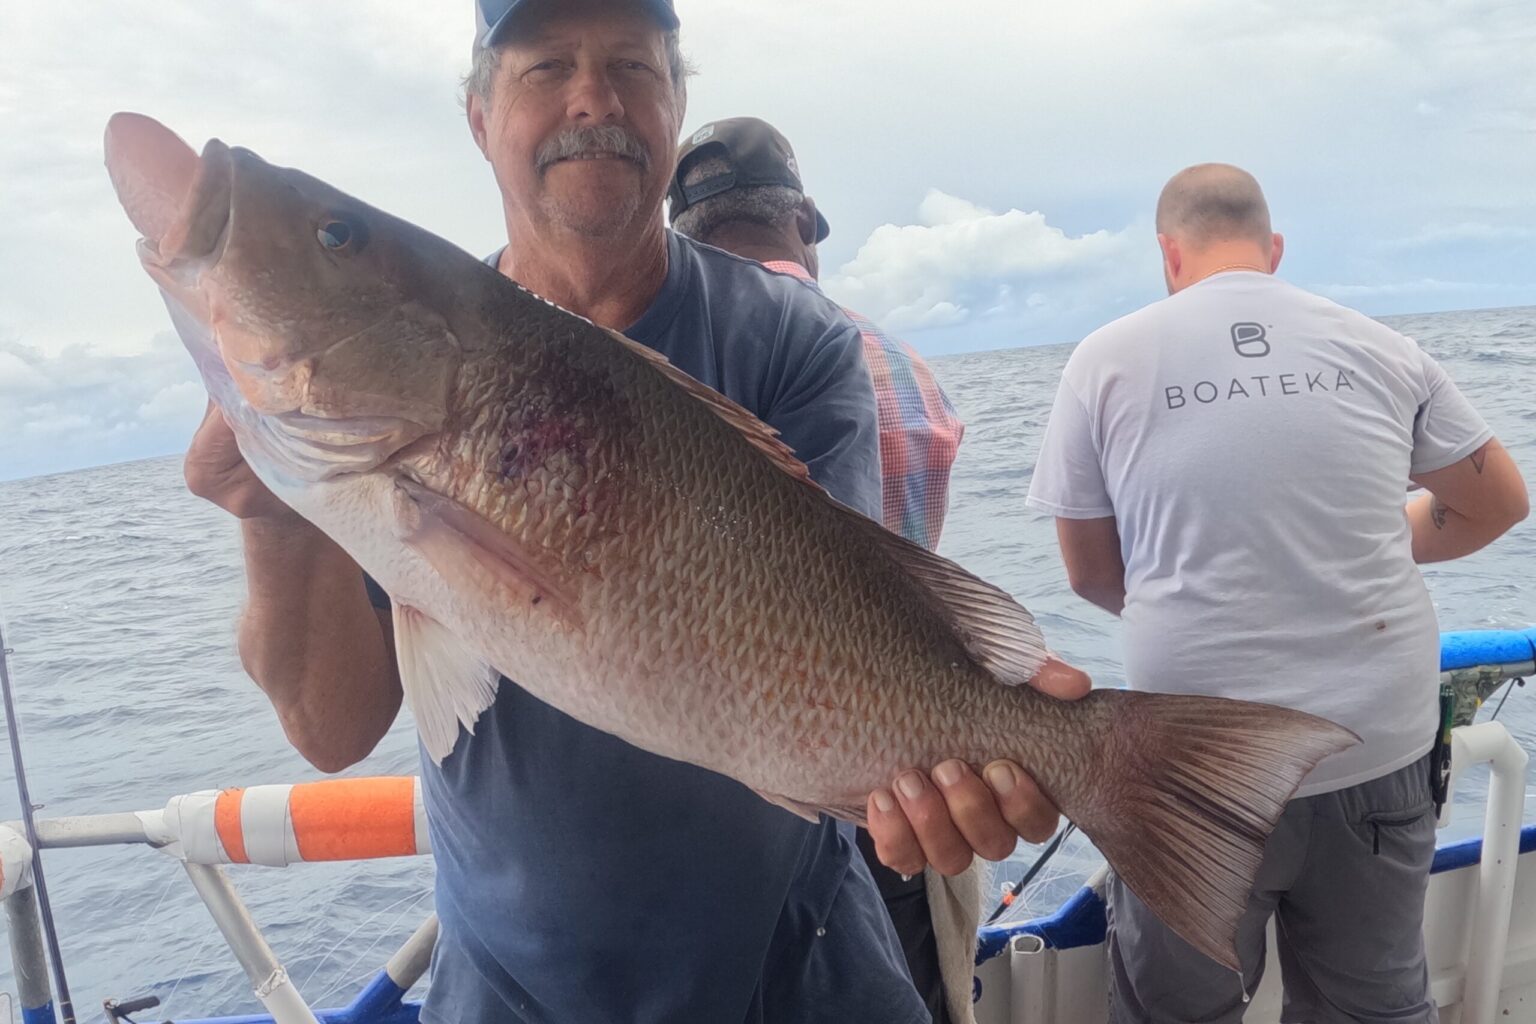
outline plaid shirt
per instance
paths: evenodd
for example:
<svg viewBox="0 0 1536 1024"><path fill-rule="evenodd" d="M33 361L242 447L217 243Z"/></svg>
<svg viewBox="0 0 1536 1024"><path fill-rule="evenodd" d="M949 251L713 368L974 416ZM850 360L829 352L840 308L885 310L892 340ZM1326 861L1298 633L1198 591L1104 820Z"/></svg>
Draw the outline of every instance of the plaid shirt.
<svg viewBox="0 0 1536 1024"><path fill-rule="evenodd" d="M931 549L937 547L947 507L950 472L964 433L964 425L925 362L910 346L888 335L877 325L853 311L844 311L859 330L877 401L883 484L883 521L889 529ZM799 278L816 287L816 282L803 267L789 261L770 261L764 264L769 270Z"/></svg>

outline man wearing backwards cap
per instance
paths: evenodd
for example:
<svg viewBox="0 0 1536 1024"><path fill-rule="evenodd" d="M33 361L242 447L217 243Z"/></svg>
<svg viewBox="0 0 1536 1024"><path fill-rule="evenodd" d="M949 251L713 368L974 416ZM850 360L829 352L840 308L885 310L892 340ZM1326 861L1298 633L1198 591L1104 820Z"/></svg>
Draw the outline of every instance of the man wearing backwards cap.
<svg viewBox="0 0 1536 1024"><path fill-rule="evenodd" d="M768 269L797 278L818 291L818 245L830 235L829 224L802 186L798 164L789 142L770 124L749 116L706 123L682 144L669 194L669 215L675 230L690 238L763 263ZM845 311L859 328L877 399L882 463L883 521L889 529L931 549L936 548L946 511L949 474L965 428L926 364L913 350L858 314ZM937 1024L948 1024L938 940L923 874L902 875L879 862L868 833L861 830L857 838L897 931L915 985ZM975 921L970 921L966 941L953 943L958 964L948 986L961 1001L956 1017L969 1002Z"/></svg>
<svg viewBox="0 0 1536 1024"><path fill-rule="evenodd" d="M705 124L682 144L669 194L669 215L675 230L690 238L763 263L770 270L798 278L819 291L818 245L830 235L830 225L802 185L798 163L789 142L770 124L754 117L738 117ZM949 474L965 428L922 357L863 316L844 309L860 332L878 403L883 487L882 521L889 529L933 550L937 546L947 506Z"/></svg>
<svg viewBox="0 0 1536 1024"><path fill-rule="evenodd" d="M441 927L425 1021L546 1024L729 1024L772 1021L913 1024L929 1019L909 980L876 892L846 826L801 821L722 776L642 751L562 715L504 679L494 703L439 767L424 757L421 770L437 867L436 901ZM677 16L665 0L479 0L473 69L466 83L468 124L500 187L509 245L492 259L501 271L550 300L652 347L776 427L833 495L871 515L880 509L876 410L856 330L835 306L793 281L668 232L662 210L684 112L686 68L677 45ZM186 460L190 487L243 518L249 597L239 637L245 666L272 700L292 743L323 770L339 771L368 756L402 704L386 595L368 589L355 562L265 491L241 461L227 427L216 414L201 426ZM974 774L943 792L923 775L915 828L898 808L879 819L899 847L953 857L959 837L1048 832L1055 817L1026 779L997 800Z"/></svg>

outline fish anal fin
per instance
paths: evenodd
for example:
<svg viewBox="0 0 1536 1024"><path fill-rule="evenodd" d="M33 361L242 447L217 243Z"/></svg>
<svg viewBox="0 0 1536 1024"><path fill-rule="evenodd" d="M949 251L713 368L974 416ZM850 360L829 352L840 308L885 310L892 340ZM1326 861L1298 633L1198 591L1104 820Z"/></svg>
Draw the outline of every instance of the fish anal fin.
<svg viewBox="0 0 1536 1024"><path fill-rule="evenodd" d="M392 608L397 660L404 696L416 720L424 747L438 765L455 747L461 726L473 735L475 721L495 700L500 674L470 650L447 627L413 607L396 602Z"/></svg>
<svg viewBox="0 0 1536 1024"><path fill-rule="evenodd" d="M1097 763L1097 779L1079 793L1050 792L1058 805L1093 841L1125 884L1171 929L1201 953L1234 970L1240 969L1235 944L1237 925L1247 906L1268 836L1306 775L1324 758L1360 741L1353 732L1326 720L1293 709L1219 698L1099 689L1078 704L1104 728L1099 747L1109 752Z"/></svg>
<svg viewBox="0 0 1536 1024"><path fill-rule="evenodd" d="M819 820L819 809L810 805L781 795L760 790L753 790L764 800L797 816L813 823Z"/></svg>
<svg viewBox="0 0 1536 1024"><path fill-rule="evenodd" d="M464 505L404 478L395 481L395 530L401 541L420 553L440 576L452 580L472 580L488 576L514 599L510 612L550 614L564 627L580 631L583 622L575 592L554 566L543 564L496 527Z"/></svg>
<svg viewBox="0 0 1536 1024"><path fill-rule="evenodd" d="M758 796L766 801L810 822L818 822L821 814L826 814L834 818L854 822L861 825L865 823L865 807L845 807L825 806L817 805L775 793L754 789Z"/></svg>

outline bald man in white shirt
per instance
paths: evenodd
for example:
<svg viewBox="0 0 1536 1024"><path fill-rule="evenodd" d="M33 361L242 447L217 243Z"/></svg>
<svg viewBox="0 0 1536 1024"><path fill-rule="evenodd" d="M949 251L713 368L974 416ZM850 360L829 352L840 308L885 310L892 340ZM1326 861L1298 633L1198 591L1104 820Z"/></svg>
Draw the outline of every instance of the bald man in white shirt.
<svg viewBox="0 0 1536 1024"><path fill-rule="evenodd" d="M1089 335L1068 361L1034 475L1028 503L1053 515L1073 590L1124 620L1126 675L1132 689L1225 696L1285 705L1333 719L1361 734L1362 743L1322 762L1304 782L1270 840L1238 939L1242 977L1201 956L1166 928L1115 878L1110 883L1111 1020L1237 1022L1262 975L1266 922L1275 914L1288 1022L1434 1022L1422 936L1423 902L1436 841L1429 759L1438 721L1438 623L1416 564L1460 557L1489 544L1528 514L1527 489L1513 460L1438 364L1402 334L1275 277L1284 249L1257 181L1239 168L1209 163L1187 169L1169 181L1158 203L1157 227L1169 297ZM1403 506L1409 479L1428 492Z"/></svg>

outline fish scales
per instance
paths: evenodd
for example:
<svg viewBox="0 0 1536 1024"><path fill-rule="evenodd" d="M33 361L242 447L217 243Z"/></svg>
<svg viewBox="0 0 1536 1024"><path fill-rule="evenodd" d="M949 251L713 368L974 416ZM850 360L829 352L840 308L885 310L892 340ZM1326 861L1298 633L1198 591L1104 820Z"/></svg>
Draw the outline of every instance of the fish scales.
<svg viewBox="0 0 1536 1024"><path fill-rule="evenodd" d="M1030 691L1007 691L971 662L931 610L931 601L872 544L825 514L823 497L762 459L739 457L749 447L729 425L595 329L540 302L497 318L510 342L460 338L469 350L493 349L497 358L464 363L442 445L402 461L400 468L501 528L569 587L590 625L568 636L570 673L602 682L612 707L591 710L601 725L670 756L700 757L673 744L680 715L696 715L724 725L707 765L737 777L760 779L776 792L802 792L816 780L839 780L818 802L853 807L902 768L959 754L973 761L1016 740L1030 717ZM994 729L956 750L952 740L981 715L994 715ZM591 540L576 544L568 527L579 511L595 523ZM929 722L928 734L900 731L892 713ZM915 680L922 696L897 703L878 698L901 690ZM798 747L822 754L785 763L784 750ZM642 714L618 700L627 686ZM911 735L913 745L892 745L889 735ZM590 465L617 468L588 477Z"/></svg>

